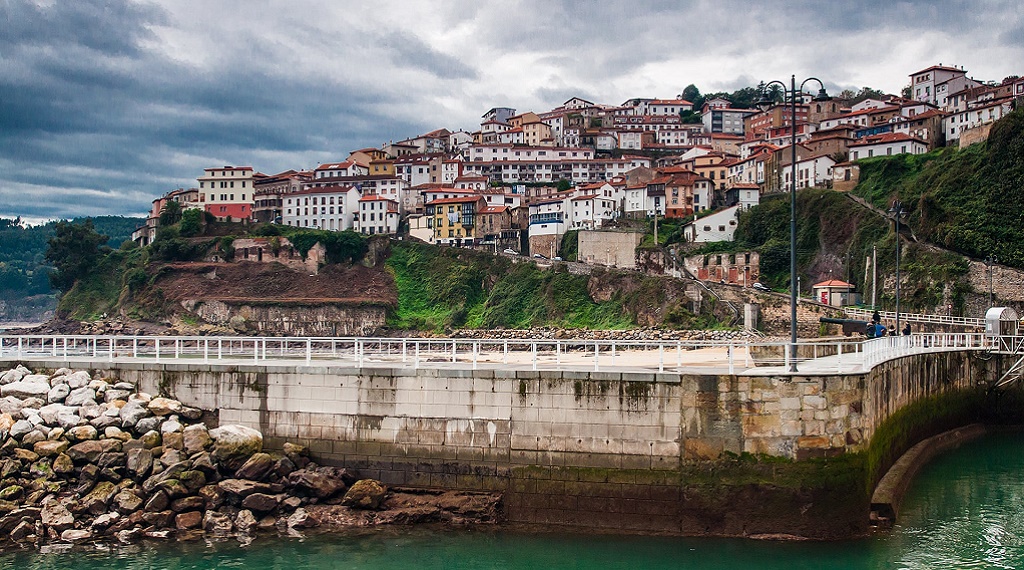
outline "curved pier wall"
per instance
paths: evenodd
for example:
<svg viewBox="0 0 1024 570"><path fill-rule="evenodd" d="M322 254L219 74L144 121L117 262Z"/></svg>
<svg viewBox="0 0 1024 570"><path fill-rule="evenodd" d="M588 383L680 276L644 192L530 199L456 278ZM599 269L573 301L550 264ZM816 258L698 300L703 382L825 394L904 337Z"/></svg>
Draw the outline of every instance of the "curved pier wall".
<svg viewBox="0 0 1024 570"><path fill-rule="evenodd" d="M855 534L866 526L868 500L863 463L842 463L841 458L866 449L876 427L898 409L918 399L968 387L996 377L1000 358L982 360L966 352L907 357L881 365L867 374L791 377L440 369L362 369L330 367L32 361L29 366L89 368L136 383L145 391L170 395L187 404L218 412L220 423L242 423L262 430L271 449L290 441L306 444L319 460L352 468L389 484L506 491L506 513L511 520L689 534L789 533L825 537ZM785 457L789 462L758 462L736 458L744 453ZM838 458L821 464L805 461L821 457Z"/></svg>

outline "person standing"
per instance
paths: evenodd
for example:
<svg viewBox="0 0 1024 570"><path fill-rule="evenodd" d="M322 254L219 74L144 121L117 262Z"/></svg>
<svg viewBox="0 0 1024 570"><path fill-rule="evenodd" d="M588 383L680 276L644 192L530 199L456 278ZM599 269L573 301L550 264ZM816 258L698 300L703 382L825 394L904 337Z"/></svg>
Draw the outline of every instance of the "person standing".
<svg viewBox="0 0 1024 570"><path fill-rule="evenodd" d="M909 336L912 333L910 324L908 322L901 333L905 336Z"/></svg>

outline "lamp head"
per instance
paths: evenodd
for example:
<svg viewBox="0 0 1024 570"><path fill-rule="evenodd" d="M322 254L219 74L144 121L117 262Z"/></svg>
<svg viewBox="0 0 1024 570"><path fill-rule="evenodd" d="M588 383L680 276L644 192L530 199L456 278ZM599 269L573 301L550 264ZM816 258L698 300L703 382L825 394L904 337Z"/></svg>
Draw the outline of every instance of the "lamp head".
<svg viewBox="0 0 1024 570"><path fill-rule="evenodd" d="M819 90L817 95L811 99L814 102L826 102L832 99L827 93L823 85Z"/></svg>
<svg viewBox="0 0 1024 570"><path fill-rule="evenodd" d="M774 101L771 100L765 92L762 92L761 98L756 102L756 107L762 111L767 111L774 105Z"/></svg>

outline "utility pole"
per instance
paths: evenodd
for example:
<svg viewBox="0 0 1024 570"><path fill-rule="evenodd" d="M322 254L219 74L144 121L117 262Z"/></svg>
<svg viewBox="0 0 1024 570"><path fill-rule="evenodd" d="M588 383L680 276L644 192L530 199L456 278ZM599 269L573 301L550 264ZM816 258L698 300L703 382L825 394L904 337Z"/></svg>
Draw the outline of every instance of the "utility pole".
<svg viewBox="0 0 1024 570"><path fill-rule="evenodd" d="M990 309L993 305L993 276L994 270L993 266L998 263L998 259L994 255L990 255L985 259L985 263L988 269L988 306Z"/></svg>
<svg viewBox="0 0 1024 570"><path fill-rule="evenodd" d="M872 261L872 294L871 301L872 309L876 309L877 293L877 254L877 246L873 246Z"/></svg>

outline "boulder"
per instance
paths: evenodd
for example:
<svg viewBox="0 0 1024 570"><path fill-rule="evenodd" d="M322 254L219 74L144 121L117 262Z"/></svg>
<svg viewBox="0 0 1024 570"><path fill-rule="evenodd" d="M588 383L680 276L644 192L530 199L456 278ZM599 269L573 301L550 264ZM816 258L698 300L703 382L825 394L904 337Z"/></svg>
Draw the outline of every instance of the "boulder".
<svg viewBox="0 0 1024 570"><path fill-rule="evenodd" d="M183 444L185 452L191 455L207 450L212 445L213 441L209 434L208 430L204 424L194 424L183 429Z"/></svg>
<svg viewBox="0 0 1024 570"><path fill-rule="evenodd" d="M49 378L47 375L39 374L29 374L24 376L21 380L23 382L30 383L43 384L49 387Z"/></svg>
<svg viewBox="0 0 1024 570"><path fill-rule="evenodd" d="M64 380L72 390L87 387L91 380L91 378L86 371L79 371L66 375Z"/></svg>
<svg viewBox="0 0 1024 570"><path fill-rule="evenodd" d="M27 520L23 520L15 526L8 536L12 540L16 542L22 542L27 540L34 535L35 525L31 522Z"/></svg>
<svg viewBox="0 0 1024 570"><path fill-rule="evenodd" d="M287 518L287 527L290 529L295 529L312 528L318 526L319 522L315 517L310 514L303 508L299 508Z"/></svg>
<svg viewBox="0 0 1024 570"><path fill-rule="evenodd" d="M179 530L185 530L198 528L202 525L203 519L203 514L198 511L191 511L178 514L175 518L175 527Z"/></svg>
<svg viewBox="0 0 1024 570"><path fill-rule="evenodd" d="M0 432L5 434L10 431L16 421L10 413L2 412L4 413L0 413Z"/></svg>
<svg viewBox="0 0 1024 570"><path fill-rule="evenodd" d="M73 527L75 523L74 517L62 501L54 500L43 505L40 514L42 524L47 527L53 529L58 533Z"/></svg>
<svg viewBox="0 0 1024 570"><path fill-rule="evenodd" d="M201 488L206 485L207 481L205 476L201 471L195 470L188 470L179 475L178 480L188 489L190 493L196 493Z"/></svg>
<svg viewBox="0 0 1024 570"><path fill-rule="evenodd" d="M123 431L115 425L104 428L104 438L121 440L123 442L129 442L132 438L131 434Z"/></svg>
<svg viewBox="0 0 1024 570"><path fill-rule="evenodd" d="M126 391L130 393L134 392L136 386L130 382L120 381L113 384L112 388L118 390L122 390Z"/></svg>
<svg viewBox="0 0 1024 570"><path fill-rule="evenodd" d="M275 491L272 485L247 480L237 479L227 479L220 481L217 485L225 493L243 498L257 492L271 493Z"/></svg>
<svg viewBox="0 0 1024 570"><path fill-rule="evenodd" d="M47 403L44 400L44 399L36 397L29 397L22 400L23 407L22 410L23 414L27 410L37 410Z"/></svg>
<svg viewBox="0 0 1024 570"><path fill-rule="evenodd" d="M50 388L47 383L29 382L24 380L0 386L0 396L11 396L23 400L29 398L41 398L45 399L48 395Z"/></svg>
<svg viewBox="0 0 1024 570"><path fill-rule="evenodd" d="M379 481L372 479L364 479L354 483L345 495L342 501L343 506L360 509L375 510L379 509L387 492L387 488Z"/></svg>
<svg viewBox="0 0 1024 570"><path fill-rule="evenodd" d="M100 430L104 430L108 427L121 425L121 421L119 417L109 415L105 413L88 421L90 422L88 423Z"/></svg>
<svg viewBox="0 0 1024 570"><path fill-rule="evenodd" d="M257 481L262 480L274 466L274 460L268 453L254 453L235 473L235 478L240 479L247 479Z"/></svg>
<svg viewBox="0 0 1024 570"><path fill-rule="evenodd" d="M27 369L20 367L5 371L0 377L0 385L5 385L22 380L26 375L30 373Z"/></svg>
<svg viewBox="0 0 1024 570"><path fill-rule="evenodd" d="M229 469L238 469L252 454L262 451L263 439L262 435L258 430L240 425L227 425L210 430L209 434L214 441L213 458Z"/></svg>
<svg viewBox="0 0 1024 570"><path fill-rule="evenodd" d="M74 542L89 539L94 535L89 530L79 529L68 529L60 533L60 540L67 542Z"/></svg>
<svg viewBox="0 0 1024 570"><path fill-rule="evenodd" d="M122 544L130 544L139 540L144 535L144 530L140 528L129 529L121 530L115 533L116 539Z"/></svg>
<svg viewBox="0 0 1024 570"><path fill-rule="evenodd" d="M78 425L66 430L70 438L77 441L95 440L98 436L98 430L94 427L90 425Z"/></svg>
<svg viewBox="0 0 1024 570"><path fill-rule="evenodd" d="M158 484L156 488L165 492L171 500L172 500L189 495L189 490L182 482L177 479L166 479Z"/></svg>
<svg viewBox="0 0 1024 570"><path fill-rule="evenodd" d="M9 431L9 436L13 438L19 439L23 437L34 430L35 426L26 419L15 421Z"/></svg>
<svg viewBox="0 0 1024 570"><path fill-rule="evenodd" d="M159 436L159 432L163 419L155 416L149 416L139 420L135 427L136 433L146 433L151 431L156 432Z"/></svg>
<svg viewBox="0 0 1024 570"><path fill-rule="evenodd" d="M13 396L7 396L0 399L0 413L9 414L16 419L20 418L22 408L24 407L21 399Z"/></svg>
<svg viewBox="0 0 1024 570"><path fill-rule="evenodd" d="M127 489L119 492L113 499L113 504L116 511L122 514L127 515L140 509L143 504L143 499L135 493Z"/></svg>
<svg viewBox="0 0 1024 570"><path fill-rule="evenodd" d="M204 485L198 492L198 496L202 497L206 503L206 508L211 510L219 508L224 503L225 493L218 485L211 485Z"/></svg>
<svg viewBox="0 0 1024 570"><path fill-rule="evenodd" d="M174 431L170 432L162 433L162 442L164 447L181 451L185 450L184 449L183 434L179 431Z"/></svg>
<svg viewBox="0 0 1024 570"><path fill-rule="evenodd" d="M192 456L193 468L204 472L208 476L216 474L219 471L213 461L211 454L207 452L203 452Z"/></svg>
<svg viewBox="0 0 1024 570"><path fill-rule="evenodd" d="M177 415L173 415L169 417L161 424L160 429L161 434L165 436L170 433L179 433L183 431L184 427L180 422Z"/></svg>
<svg viewBox="0 0 1024 570"><path fill-rule="evenodd" d="M189 462L185 461L169 466L159 473L151 476L143 482L143 489L147 492L153 492L159 484L165 480L175 478L190 468Z"/></svg>
<svg viewBox="0 0 1024 570"><path fill-rule="evenodd" d="M130 396L131 392L127 390L112 389L108 388L104 392L103 396L104 402L109 403L120 400L123 401L127 401L128 397Z"/></svg>
<svg viewBox="0 0 1024 570"><path fill-rule="evenodd" d="M205 507L205 500L200 496L186 496L173 501L170 506L171 510L177 513L195 510L202 511Z"/></svg>
<svg viewBox="0 0 1024 570"><path fill-rule="evenodd" d="M127 460L127 454L123 452L106 452L100 454L96 459L95 463L100 469L107 468L122 467L126 466Z"/></svg>
<svg viewBox="0 0 1024 570"><path fill-rule="evenodd" d="M82 462L95 463L101 454L120 451L123 445L121 441L115 440L104 439L102 440L87 440L76 444L68 448L67 453L75 462Z"/></svg>
<svg viewBox="0 0 1024 570"><path fill-rule="evenodd" d="M54 476L51 459L40 459L30 465L29 470L30 476L37 479L49 479Z"/></svg>
<svg viewBox="0 0 1024 570"><path fill-rule="evenodd" d="M273 511L278 505L280 501L280 497L273 495L262 493L253 493L248 496L242 501L241 506L246 509L261 513L267 513Z"/></svg>
<svg viewBox="0 0 1024 570"><path fill-rule="evenodd" d="M127 471L137 478L142 479L147 477L153 465L153 454L149 449L141 448L134 448L127 451L126 463Z"/></svg>
<svg viewBox="0 0 1024 570"><path fill-rule="evenodd" d="M116 512L112 512L101 515L95 518L90 526L90 530L97 532L104 532L121 518L120 514Z"/></svg>
<svg viewBox="0 0 1024 570"><path fill-rule="evenodd" d="M182 410L182 405L179 401L167 398L157 397L151 400L148 405L149 411L158 416L163 416L180 413Z"/></svg>
<svg viewBox="0 0 1024 570"><path fill-rule="evenodd" d="M49 440L45 441L41 441L34 444L33 451L41 457L51 457L62 454L68 449L68 442L60 440Z"/></svg>
<svg viewBox="0 0 1024 570"><path fill-rule="evenodd" d="M166 493L162 491L157 491L151 495L149 499L145 502L144 510L148 512L158 512L166 510L170 504L170 499Z"/></svg>
<svg viewBox="0 0 1024 570"><path fill-rule="evenodd" d="M123 427L128 428L135 427L139 421L152 415L148 409L145 402L137 399L130 399L119 411Z"/></svg>
<svg viewBox="0 0 1024 570"><path fill-rule="evenodd" d="M202 528L207 532L215 536L225 536L230 534L233 530L234 526L231 519L228 515L209 510L206 513L203 519Z"/></svg>
<svg viewBox="0 0 1024 570"><path fill-rule="evenodd" d="M83 509L94 515L99 515L105 512L118 491L117 487L112 483L108 481L101 481L82 499L80 503Z"/></svg>
<svg viewBox="0 0 1024 570"><path fill-rule="evenodd" d="M87 387L81 387L83 388L73 389L65 399L64 402L66 406L75 406L79 407L91 404L91 405L95 405L96 393L94 389Z"/></svg>
<svg viewBox="0 0 1024 570"><path fill-rule="evenodd" d="M166 466L168 466L188 460L182 451L164 446L163 448L163 452L159 458L160 463Z"/></svg>
<svg viewBox="0 0 1024 570"><path fill-rule="evenodd" d="M148 430L140 435L139 440L144 448L152 450L154 448L162 444L162 439L157 431L153 430Z"/></svg>
<svg viewBox="0 0 1024 570"><path fill-rule="evenodd" d="M64 439L66 431L63 427L53 427L47 434L47 440L53 440Z"/></svg>
<svg viewBox="0 0 1024 570"><path fill-rule="evenodd" d="M10 485L0 490L0 501L15 502L21 499L25 492L24 486L16 485Z"/></svg>
<svg viewBox="0 0 1024 570"><path fill-rule="evenodd" d="M307 469L303 469L291 473L288 478L289 483L296 489L305 494L320 499L325 499L345 490L346 486L342 479Z"/></svg>
<svg viewBox="0 0 1024 570"><path fill-rule="evenodd" d="M57 384L50 389L47 394L47 401L50 403L54 403L63 402L70 393L72 389L66 384Z"/></svg>
<svg viewBox="0 0 1024 570"><path fill-rule="evenodd" d="M74 464L70 457L65 453L60 453L54 460L52 465L54 473L61 475L68 475L74 472Z"/></svg>
<svg viewBox="0 0 1024 570"><path fill-rule="evenodd" d="M30 463L38 460L39 456L33 451L27 449L21 448L15 448L13 452L13 457L18 460L24 462Z"/></svg>
<svg viewBox="0 0 1024 570"><path fill-rule="evenodd" d="M76 414L68 412L58 414L57 419L57 424L66 431L78 426L81 422L81 418Z"/></svg>
<svg viewBox="0 0 1024 570"><path fill-rule="evenodd" d="M44 431L38 427L22 437L21 441L24 446L32 446L37 443L48 439L48 430Z"/></svg>
<svg viewBox="0 0 1024 570"><path fill-rule="evenodd" d="M77 413L82 417L88 420L98 417L103 414L107 409L97 404L89 404L77 408Z"/></svg>
<svg viewBox="0 0 1024 570"><path fill-rule="evenodd" d="M247 509L242 509L237 515L234 523L239 533L248 534L255 532L258 526L258 522L253 513L253 512Z"/></svg>
<svg viewBox="0 0 1024 570"><path fill-rule="evenodd" d="M201 419L203 415L203 409L198 408L183 406L181 412L181 416L190 421L196 421Z"/></svg>

